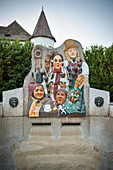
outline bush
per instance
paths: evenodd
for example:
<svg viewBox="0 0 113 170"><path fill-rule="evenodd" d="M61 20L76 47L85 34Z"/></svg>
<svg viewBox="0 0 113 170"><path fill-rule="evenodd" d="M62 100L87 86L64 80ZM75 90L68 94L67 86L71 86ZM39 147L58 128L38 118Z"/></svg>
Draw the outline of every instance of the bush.
<svg viewBox="0 0 113 170"><path fill-rule="evenodd" d="M18 40L11 42L9 40L3 39L5 40L0 40L0 101L2 101L2 92L8 90L15 89L13 88L18 88L23 86L23 82L25 77L29 72L31 67L31 57L33 45L30 41L26 41L24 45L22 42L21 44L19 40Z"/></svg>
<svg viewBox="0 0 113 170"><path fill-rule="evenodd" d="M91 48L89 49L86 48L85 52L84 50L84 56L87 63L89 67L89 82L91 87L94 88L95 88L108 91L110 92L110 100L113 101L113 45L108 48L100 46L91 46Z"/></svg>

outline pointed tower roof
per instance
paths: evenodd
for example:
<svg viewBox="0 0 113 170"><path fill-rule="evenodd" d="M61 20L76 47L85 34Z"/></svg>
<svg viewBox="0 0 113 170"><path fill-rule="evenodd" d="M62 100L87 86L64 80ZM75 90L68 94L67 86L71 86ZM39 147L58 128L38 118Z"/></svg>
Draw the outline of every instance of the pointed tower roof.
<svg viewBox="0 0 113 170"><path fill-rule="evenodd" d="M42 12L41 13L38 21L35 28L33 33L31 37L29 38L31 39L37 37L45 37L50 38L54 40L55 43L56 41L52 34L51 33L48 23L46 19L45 14L43 10L43 9L42 7Z"/></svg>

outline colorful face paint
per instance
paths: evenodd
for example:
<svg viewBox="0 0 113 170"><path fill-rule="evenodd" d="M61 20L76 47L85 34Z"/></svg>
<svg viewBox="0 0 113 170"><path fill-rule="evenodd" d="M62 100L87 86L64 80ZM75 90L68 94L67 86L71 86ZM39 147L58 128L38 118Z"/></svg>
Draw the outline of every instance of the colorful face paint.
<svg viewBox="0 0 113 170"><path fill-rule="evenodd" d="M33 94L34 92L34 97L37 99L42 99L44 96L44 90L42 86L36 86L36 89L35 87Z"/></svg>
<svg viewBox="0 0 113 170"><path fill-rule="evenodd" d="M56 100L58 105L64 104L65 100L66 100L66 96L65 92L61 91L58 91L56 94Z"/></svg>
<svg viewBox="0 0 113 170"><path fill-rule="evenodd" d="M56 69L60 69L62 66L62 60L61 56L57 55L53 58L53 68Z"/></svg>

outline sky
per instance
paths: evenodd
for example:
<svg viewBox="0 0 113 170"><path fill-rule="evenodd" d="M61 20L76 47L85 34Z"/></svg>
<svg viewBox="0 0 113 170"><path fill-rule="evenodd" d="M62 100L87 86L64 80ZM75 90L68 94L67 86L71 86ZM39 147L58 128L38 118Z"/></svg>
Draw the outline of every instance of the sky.
<svg viewBox="0 0 113 170"><path fill-rule="evenodd" d="M30 34L32 35L35 27L38 20L43 7L52 35L54 36L57 42L55 44L55 48L58 47L63 44L64 41L69 38L76 40L80 42L84 48L89 47L92 45L100 45L108 47L112 45L113 43L113 0L0 0L0 26L7 26L13 22L15 20Z"/></svg>

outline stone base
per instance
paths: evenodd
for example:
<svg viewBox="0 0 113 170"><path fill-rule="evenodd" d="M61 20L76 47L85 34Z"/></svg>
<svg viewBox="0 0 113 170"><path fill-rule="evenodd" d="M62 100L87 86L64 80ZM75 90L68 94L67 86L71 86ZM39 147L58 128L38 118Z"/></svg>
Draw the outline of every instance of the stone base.
<svg viewBox="0 0 113 170"><path fill-rule="evenodd" d="M109 92L107 91L97 89L91 88L90 87L89 96L89 115L92 116L108 116L109 110L109 103L110 99ZM102 97L104 99L104 103L102 107L97 107L95 104L95 98L97 97Z"/></svg>
<svg viewBox="0 0 113 170"><path fill-rule="evenodd" d="M112 154L113 146L113 118L107 117L91 117L71 118L73 117L51 118L39 118L17 117L0 117L0 130L1 128L0 135L0 169L22 169L21 166L23 166L23 169L48 169L48 170L52 169L56 169L60 170L65 169L75 170L75 169L79 170L84 169L88 170L94 169L98 169L99 157L97 157L101 150L101 161L99 170L113 169L113 158ZM47 154L51 152L53 154ZM80 166L83 165L83 167ZM31 166L31 168L28 167Z"/></svg>
<svg viewBox="0 0 113 170"><path fill-rule="evenodd" d="M17 88L17 89L6 91L3 92L3 115L6 116L23 116L23 88ZM11 105L9 103L9 99L13 98L11 97L16 97L18 100L18 105L15 107L11 107Z"/></svg>

